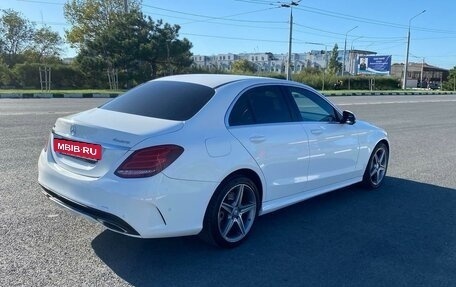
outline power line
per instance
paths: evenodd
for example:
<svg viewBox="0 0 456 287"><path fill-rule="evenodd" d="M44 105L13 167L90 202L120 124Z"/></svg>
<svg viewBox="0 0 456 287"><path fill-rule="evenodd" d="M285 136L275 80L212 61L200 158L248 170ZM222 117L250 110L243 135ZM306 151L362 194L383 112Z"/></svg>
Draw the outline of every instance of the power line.
<svg viewBox="0 0 456 287"><path fill-rule="evenodd" d="M269 10L275 8L270 8L252 11L240 13L232 15L219 17L205 15L192 13L185 12L174 10L162 8L159 7L146 4L142 4L142 6L154 9L170 12L180 14L197 17L206 18L205 20L222 20L236 22L257 23L269 23L267 24L276 23L289 23L285 21L261 21L255 20L233 19L229 19L232 17L238 16L240 15L249 14L257 12Z"/></svg>
<svg viewBox="0 0 456 287"><path fill-rule="evenodd" d="M296 9L299 10L321 15L348 20L365 23L402 29L408 29L408 25L401 24L378 20L361 17L327 10L312 7L308 6L301 6ZM413 31L414 30L426 32L441 33L452 34L456 34L456 31L430 28L418 27L412 27Z"/></svg>
<svg viewBox="0 0 456 287"><path fill-rule="evenodd" d="M24 2L37 3L42 4L57 5L61 5L61 6L65 5L65 3L57 2L46 1L34 0L15 0L17 1Z"/></svg>
<svg viewBox="0 0 456 287"><path fill-rule="evenodd" d="M167 14L157 13L145 10L142 10L144 14L152 16L157 16L155 15L171 18L180 19L189 21L193 21L191 22L183 23L179 23L180 26L192 23L201 22L209 22L209 21L214 24L230 26L242 27L260 29L269 29L284 30L288 28L286 28L267 26L260 26L246 25L230 23L216 22L217 21L223 20L224 19L219 19L215 20L211 19L199 20L184 17L174 16Z"/></svg>
<svg viewBox="0 0 456 287"><path fill-rule="evenodd" d="M270 1L263 1L259 0L261 1L249 0L236 0L234 1L241 2L250 3L257 4L270 5L268 6L273 5Z"/></svg>
<svg viewBox="0 0 456 287"><path fill-rule="evenodd" d="M213 20L232 20L227 18L229 18L244 15L256 13L278 8L279 7L271 7L269 8L263 9L246 12L236 14L220 17L214 17L217 18ZM211 20L196 20L196 21L185 23L182 24L182 25L186 24L190 24L200 22L207 22L211 21L212 22Z"/></svg>
<svg viewBox="0 0 456 287"><path fill-rule="evenodd" d="M397 28L408 28L404 25L402 25L383 21L366 18L357 16L354 16L337 12L316 8L308 6L302 6L296 9L299 10L311 13L327 16L342 19L365 23L392 27Z"/></svg>
<svg viewBox="0 0 456 287"><path fill-rule="evenodd" d="M241 15L264 11L277 8L277 7L270 8L241 13L227 16L219 17L213 17L205 15L189 13L174 10L159 8L155 6L144 4L143 6L149 7L153 7L155 9L165 10L170 12L209 18L202 20L196 20L189 18L174 16L147 11L145 12L166 17L188 20L193 21L189 23L208 21L222 25L228 25L233 26L233 24L229 23L212 22L214 20L224 20L240 22L268 23L288 23L283 21L257 21L237 19L227 19L227 18ZM298 23L294 22L295 25L314 30L326 33L337 35L344 35L343 33L339 33L320 29L313 27L302 25ZM287 28L271 27L262 27L242 25L234 25L236 26L253 28L268 29L285 29ZM362 36L366 38L389 39L402 38L404 37L376 37ZM253 2L258 3L257 1L248 1L249 3ZM240 2L244 2L246 1L236 0ZM179 25L189 24L188 23L184 23ZM353 37L359 37L354 35ZM314 35L319 35L318 33Z"/></svg>
<svg viewBox="0 0 456 287"><path fill-rule="evenodd" d="M226 39L235 40L250 41L265 42L284 43L288 43L288 41L275 40L271 39L256 39L252 38L232 37L227 36L209 35L201 34L189 33L179 33L182 35L186 35L204 37L211 38Z"/></svg>
<svg viewBox="0 0 456 287"><path fill-rule="evenodd" d="M295 22L294 24L297 26L312 30L335 35L343 36L346 34L342 33L336 32L313 27L300 24ZM354 35L349 36L352 38L363 37L363 38L382 39L389 39L387 40L396 39L403 39L404 37L397 36L393 37L382 37L366 36Z"/></svg>
<svg viewBox="0 0 456 287"><path fill-rule="evenodd" d="M296 10L312 13L335 18L364 23L383 26L402 29L408 29L408 25L395 23L381 20L373 19L357 16L355 16L338 12L322 9L304 5L300 5L299 7L295 7ZM412 30L427 32L437 33L452 34L456 34L456 31L452 30L447 30L439 29L424 27L412 27ZM259 2L252 0L238 0L244 2L260 4L276 5L281 2L278 1L274 2L268 1L263 1Z"/></svg>

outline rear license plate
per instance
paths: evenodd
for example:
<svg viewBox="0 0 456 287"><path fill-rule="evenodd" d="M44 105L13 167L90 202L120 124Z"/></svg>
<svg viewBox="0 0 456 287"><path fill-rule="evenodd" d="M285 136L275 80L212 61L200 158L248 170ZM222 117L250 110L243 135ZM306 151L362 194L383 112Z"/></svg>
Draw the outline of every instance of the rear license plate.
<svg viewBox="0 0 456 287"><path fill-rule="evenodd" d="M95 144L91 144L82 142L74 141L59 139L54 139L53 144L54 152L69 155L82 158L94 160L101 160L102 156L102 149L101 145Z"/></svg>

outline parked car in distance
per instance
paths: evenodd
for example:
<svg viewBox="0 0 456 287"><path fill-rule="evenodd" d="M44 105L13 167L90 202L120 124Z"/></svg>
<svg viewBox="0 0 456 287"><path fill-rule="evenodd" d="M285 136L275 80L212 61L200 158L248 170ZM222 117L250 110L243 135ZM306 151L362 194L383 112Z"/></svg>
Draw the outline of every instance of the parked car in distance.
<svg viewBox="0 0 456 287"><path fill-rule="evenodd" d="M171 237L197 234L221 247L234 247L246 239L259 216L321 194L360 182L369 188L378 188L383 182L387 169L390 148L386 132L371 124L356 119L353 113L341 110L326 98L308 86L294 82L268 78L231 75L178 75L153 80L139 86L97 108L57 119L46 146L39 156L39 182L48 197L62 206L95 220L111 230L131 236L145 238Z"/></svg>

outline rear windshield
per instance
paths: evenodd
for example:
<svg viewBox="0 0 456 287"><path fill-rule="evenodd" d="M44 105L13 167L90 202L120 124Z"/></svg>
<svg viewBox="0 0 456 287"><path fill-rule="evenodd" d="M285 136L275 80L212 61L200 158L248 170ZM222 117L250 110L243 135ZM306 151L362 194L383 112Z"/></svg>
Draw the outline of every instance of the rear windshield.
<svg viewBox="0 0 456 287"><path fill-rule="evenodd" d="M194 116L211 98L215 93L214 89L202 85L190 83L171 81L151 81L143 84L128 91L124 94L105 104L100 107L102 109L156 118L181 121L187 120Z"/></svg>

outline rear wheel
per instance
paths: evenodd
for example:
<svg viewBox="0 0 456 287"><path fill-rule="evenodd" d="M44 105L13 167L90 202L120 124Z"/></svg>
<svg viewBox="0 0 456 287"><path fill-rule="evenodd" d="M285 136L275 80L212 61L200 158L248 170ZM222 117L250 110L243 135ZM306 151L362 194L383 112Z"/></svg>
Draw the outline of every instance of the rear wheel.
<svg viewBox="0 0 456 287"><path fill-rule="evenodd" d="M203 237L218 246L228 248L234 247L238 245L246 239L254 223L257 216L258 206L258 190L253 181L245 177L235 177L222 185L218 188L210 202L207 209L204 221L203 233Z"/></svg>
<svg viewBox="0 0 456 287"><path fill-rule="evenodd" d="M387 171L389 156L389 152L388 148L386 144L381 142L375 147L372 153L365 171L363 179L363 184L367 187L373 189L380 187L384 180Z"/></svg>

